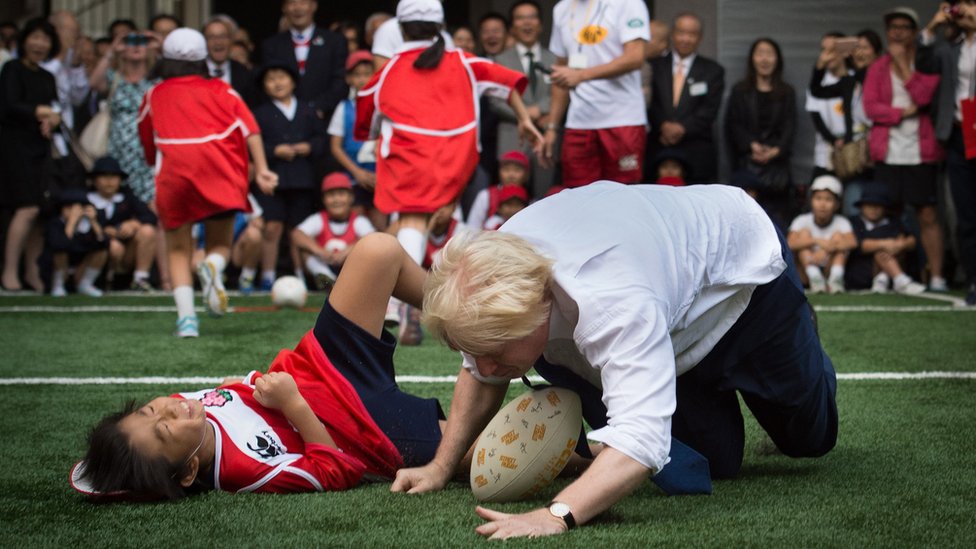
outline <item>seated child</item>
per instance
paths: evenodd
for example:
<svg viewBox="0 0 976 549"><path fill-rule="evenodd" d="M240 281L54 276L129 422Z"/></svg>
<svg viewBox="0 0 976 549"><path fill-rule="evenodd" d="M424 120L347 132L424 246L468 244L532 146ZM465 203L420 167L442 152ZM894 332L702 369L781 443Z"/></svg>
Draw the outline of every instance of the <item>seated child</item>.
<svg viewBox="0 0 976 549"><path fill-rule="evenodd" d="M149 291L153 289L149 281L150 271L155 259L157 240L157 217L146 204L134 196L128 189L120 190L123 180L128 176L114 157L98 158L89 174L94 190L87 195L88 201L96 208L99 222L108 240L108 254L109 276L132 271L131 290Z"/></svg>
<svg viewBox="0 0 976 549"><path fill-rule="evenodd" d="M388 223L388 217L376 208L373 201L376 178L375 140L365 141L358 141L352 136L356 115L356 94L367 84L374 74L373 57L368 51L358 50L350 53L345 64L345 80L349 88L349 97L339 103L334 111L327 129L329 136L331 152L336 161L346 170L353 180L355 197L354 208L359 213L365 213L373 225L380 230L385 230Z"/></svg>
<svg viewBox="0 0 976 549"><path fill-rule="evenodd" d="M76 288L79 293L93 297L100 297L104 293L94 285L107 260L108 241L99 223L97 211L89 202L83 190L65 189L60 196L60 216L50 219L47 224L45 234L45 244L53 262L51 296L62 297L67 294L65 284L69 268L75 267Z"/></svg>
<svg viewBox="0 0 976 549"><path fill-rule="evenodd" d="M291 234L292 240L304 257L304 266L313 275L317 287L321 290L331 287L355 243L361 238L376 230L365 216L358 215L352 208L354 195L351 180L345 173L333 172L324 178L321 186L323 210L310 216L294 229Z"/></svg>
<svg viewBox="0 0 976 549"><path fill-rule="evenodd" d="M879 185L872 185L865 188L862 197L855 204L860 210L860 215L851 219L854 234L857 240L857 246L851 253L847 263L845 279L848 289L870 289L876 293L886 293L890 283L896 292L915 296L925 291L925 286L912 280L903 270L899 261L906 251L915 250L916 240L897 218L887 216L886 211L889 201L884 188Z"/></svg>
<svg viewBox="0 0 976 549"><path fill-rule="evenodd" d="M497 192L497 197L498 205L495 213L486 220L484 225L484 229L489 230L496 230L505 222L528 205L528 195L525 187L518 185L503 185Z"/></svg>
<svg viewBox="0 0 976 549"><path fill-rule="evenodd" d="M790 249L796 252L800 269L808 277L810 292L821 293L827 290L831 293L841 293L845 291L844 282L844 271L848 253L858 246L850 221L837 213L841 205L842 187L841 183L835 176L823 175L815 179L811 186L811 212L797 216L790 225L787 239Z"/></svg>
<svg viewBox="0 0 976 549"><path fill-rule="evenodd" d="M665 148L657 153L652 163L652 170L656 177L655 183L664 185L677 186L682 186L686 185L685 178L690 170L688 160L682 152L676 149L670 148Z"/></svg>
<svg viewBox="0 0 976 549"><path fill-rule="evenodd" d="M514 185L525 187L529 174L529 158L521 151L514 150L504 153L499 159L499 183L479 192L470 209L466 222L467 226L474 229L486 229L485 223L488 219L497 213L501 188L506 185Z"/></svg>
<svg viewBox="0 0 976 549"><path fill-rule="evenodd" d="M281 239L286 227L289 231L314 212L317 201L314 159L325 153L325 136L324 127L312 107L298 100L294 94L298 78L289 65L279 62L272 62L262 67L258 75L259 81L271 100L255 109L254 115L261 131L270 169L278 175L279 183L273 194L269 195L259 192L253 192L263 211L264 225L262 255L261 290L270 290L275 278ZM296 276L304 280L299 253L293 242L289 248Z"/></svg>
<svg viewBox="0 0 976 549"><path fill-rule="evenodd" d="M396 345L392 335L383 329L385 310L391 295L420 307L425 273L390 235L376 234L364 238L351 253L312 330L307 333L294 350L280 352L265 375L254 371L241 380L228 380L219 387L158 397L141 406L130 403L121 411L104 417L89 433L87 455L72 469L71 482L75 489L94 498L139 499L175 499L203 491L282 493L341 490L353 487L366 477L391 479L399 467L427 464L433 457L441 438L444 416L439 401L406 394L396 385L393 357ZM588 461L574 455L567 470L580 470ZM468 461L457 468L460 475L467 475Z"/></svg>

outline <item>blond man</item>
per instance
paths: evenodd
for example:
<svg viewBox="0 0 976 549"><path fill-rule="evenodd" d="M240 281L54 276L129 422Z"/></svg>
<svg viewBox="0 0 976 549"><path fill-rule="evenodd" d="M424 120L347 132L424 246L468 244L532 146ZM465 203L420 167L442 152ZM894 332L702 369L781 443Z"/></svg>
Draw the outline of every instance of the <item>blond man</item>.
<svg viewBox="0 0 976 549"><path fill-rule="evenodd" d="M711 493L711 478L735 477L741 465L744 433L737 391L783 454L797 457L823 455L835 445L837 431L836 376L815 332L812 316L785 242L763 211L740 189L715 185L675 189L602 182L549 197L518 213L498 231L450 241L425 283L424 313L429 332L463 353L464 363L458 377L445 434L433 461L425 467L400 470L391 490L418 493L442 488L474 439L497 410L510 382L533 368L553 384L575 389L582 397L584 418L595 429L586 437L603 445L587 472L559 493L549 507L513 516L478 507L477 512L486 521L477 532L495 538L557 534L587 522L630 493L649 476L668 493Z"/></svg>

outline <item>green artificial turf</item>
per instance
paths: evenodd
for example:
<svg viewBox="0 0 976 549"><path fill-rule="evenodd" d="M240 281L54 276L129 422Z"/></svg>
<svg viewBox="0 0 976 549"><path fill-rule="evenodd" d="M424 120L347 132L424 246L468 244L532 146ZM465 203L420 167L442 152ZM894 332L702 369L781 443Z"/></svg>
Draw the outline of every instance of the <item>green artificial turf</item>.
<svg viewBox="0 0 976 549"><path fill-rule="evenodd" d="M768 444L748 413L746 454L740 479L716 482L713 496L665 498L650 482L593 523L560 537L514 541L515 546L634 547L676 546L755 547L976 547L976 427L976 379L932 379L922 380L839 381L840 434L837 447L823 459L795 460L767 452ZM389 494L387 484L366 485L348 492L278 496L212 493L171 504L91 505L67 486L68 469L83 452L84 432L94 421L129 398L140 399L203 387L180 385L0 385L1 432L5 467L0 472L0 547L233 546L256 547L317 546L399 547L466 546L483 543L473 530L481 522L473 512L475 502L466 483L453 483L444 492L419 496ZM238 313L219 320L202 319L200 339L184 341L171 337L175 313L0 313L0 378L64 376L70 377L221 376L265 368L280 348L293 346L316 318L313 312L281 311ZM819 312L820 334L840 373L943 371L976 371L976 312ZM460 358L435 343L397 350L398 373L441 376L456 373ZM171 305L166 298L52 299L20 297L0 299L0 306ZM814 300L817 305L869 305L874 306L939 305L895 296L823 296ZM449 383L404 383L405 389L418 395L439 397L447 410L453 388ZM492 506L509 513L532 509L546 502L567 481L559 481L535 501ZM235 299L237 306L267 306L267 298ZM524 390L513 385L510 398Z"/></svg>

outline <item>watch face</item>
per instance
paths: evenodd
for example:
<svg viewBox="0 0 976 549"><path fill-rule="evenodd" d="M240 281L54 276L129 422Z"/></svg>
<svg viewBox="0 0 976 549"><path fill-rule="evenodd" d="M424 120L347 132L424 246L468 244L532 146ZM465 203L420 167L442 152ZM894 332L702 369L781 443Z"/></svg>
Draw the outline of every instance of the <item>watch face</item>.
<svg viewBox="0 0 976 549"><path fill-rule="evenodd" d="M557 503L552 504L549 508L550 511L554 516L562 518L566 516L570 513L570 509L568 505L564 503Z"/></svg>

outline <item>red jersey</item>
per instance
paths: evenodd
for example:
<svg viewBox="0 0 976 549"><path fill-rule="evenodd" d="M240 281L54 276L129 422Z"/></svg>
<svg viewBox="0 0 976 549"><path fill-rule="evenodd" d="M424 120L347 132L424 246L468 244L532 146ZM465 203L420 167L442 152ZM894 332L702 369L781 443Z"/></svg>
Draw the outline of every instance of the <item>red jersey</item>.
<svg viewBox="0 0 976 549"><path fill-rule="evenodd" d="M458 50L447 50L437 68L417 69L412 64L430 43L409 42L405 50L393 56L358 95L354 136L358 140L366 141L372 133L379 133L374 205L385 213L429 213L456 200L471 177L477 164L480 147L478 142L479 100L483 93L506 99L513 90L521 94L528 82L523 74Z"/></svg>
<svg viewBox="0 0 976 549"><path fill-rule="evenodd" d="M329 218L326 211L323 210L319 212L322 220L323 228L316 238L316 243L323 248L328 241L335 239L341 240L350 246L355 243L358 239L354 226L357 216L356 211L351 211L349 216L347 228L345 232L341 234L334 233L329 223Z"/></svg>
<svg viewBox="0 0 976 549"><path fill-rule="evenodd" d="M204 405L208 419L218 435L215 440L215 489L233 492L263 492L286 493L348 489L358 484L365 473L391 479L403 462L399 452L371 418L352 386L332 365L310 331L293 351L282 350L271 365L270 372L285 371L294 377L300 392L334 440L339 449L320 444L306 443L281 412L263 407L253 398L253 383L261 374L253 371L242 383L173 396L200 400Z"/></svg>
<svg viewBox="0 0 976 549"><path fill-rule="evenodd" d="M155 164L156 202L160 219L166 229L172 229L230 210L251 211L247 198L248 186L248 156L246 137L259 131L255 119L238 94L221 79L208 79L198 76L169 78L145 93L138 117L138 130L148 164Z"/></svg>

